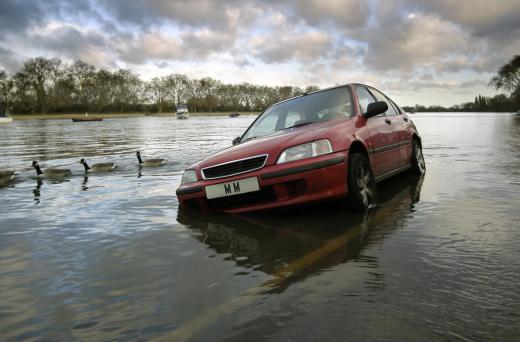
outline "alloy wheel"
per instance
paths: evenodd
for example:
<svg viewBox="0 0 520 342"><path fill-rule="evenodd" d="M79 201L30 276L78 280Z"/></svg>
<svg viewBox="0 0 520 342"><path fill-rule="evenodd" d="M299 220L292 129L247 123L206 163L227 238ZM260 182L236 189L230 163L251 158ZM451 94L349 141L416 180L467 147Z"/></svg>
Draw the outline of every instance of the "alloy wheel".
<svg viewBox="0 0 520 342"><path fill-rule="evenodd" d="M424 157L422 153L422 149L418 146L416 144L415 155L416 159L418 168L421 174L424 174L426 169L425 164Z"/></svg>
<svg viewBox="0 0 520 342"><path fill-rule="evenodd" d="M357 169L357 177L356 177L358 189L361 196L362 201L365 208L368 208L370 204L374 198L373 181L370 173L364 164L360 163Z"/></svg>

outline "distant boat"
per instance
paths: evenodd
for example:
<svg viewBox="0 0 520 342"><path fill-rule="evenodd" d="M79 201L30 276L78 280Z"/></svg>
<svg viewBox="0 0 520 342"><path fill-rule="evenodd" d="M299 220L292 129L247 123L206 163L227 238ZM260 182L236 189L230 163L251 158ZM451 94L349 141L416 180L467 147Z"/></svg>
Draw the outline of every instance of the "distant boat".
<svg viewBox="0 0 520 342"><path fill-rule="evenodd" d="M84 122L99 121L103 121L103 118L95 117L90 117L86 118L82 117L84 118L72 118L72 121L75 122Z"/></svg>
<svg viewBox="0 0 520 342"><path fill-rule="evenodd" d="M240 116L240 114L238 113L232 113L228 115L230 116L228 117L235 118Z"/></svg>
<svg viewBox="0 0 520 342"><path fill-rule="evenodd" d="M183 120L189 118L189 114L187 106L187 104L177 104L177 108L176 115L177 119Z"/></svg>
<svg viewBox="0 0 520 342"><path fill-rule="evenodd" d="M96 117L89 117L87 112L86 112L84 117L80 117L72 118L72 121L75 122L87 122L98 121L102 121L103 119L104 118Z"/></svg>

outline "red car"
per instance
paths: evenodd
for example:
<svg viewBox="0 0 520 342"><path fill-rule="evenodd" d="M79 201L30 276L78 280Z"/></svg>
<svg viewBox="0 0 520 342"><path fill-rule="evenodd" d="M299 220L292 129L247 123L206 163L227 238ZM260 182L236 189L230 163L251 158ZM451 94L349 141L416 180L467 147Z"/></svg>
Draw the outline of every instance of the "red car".
<svg viewBox="0 0 520 342"><path fill-rule="evenodd" d="M242 136L235 139L232 146L190 166L185 171L180 185L176 192L181 205L233 213L248 212L303 204L332 199L347 198L354 209L365 210L375 201L377 194L376 183L387 178L409 169L421 174L425 172L425 164L422 153L421 139L412 121L399 106L378 90L362 84L349 84L306 94L280 102L269 107L254 121Z"/></svg>

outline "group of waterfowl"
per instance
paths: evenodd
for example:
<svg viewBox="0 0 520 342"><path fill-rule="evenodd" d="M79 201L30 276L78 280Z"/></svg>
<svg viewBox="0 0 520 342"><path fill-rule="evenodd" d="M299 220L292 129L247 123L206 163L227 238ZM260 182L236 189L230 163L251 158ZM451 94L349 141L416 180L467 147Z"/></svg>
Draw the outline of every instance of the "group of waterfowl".
<svg viewBox="0 0 520 342"><path fill-rule="evenodd" d="M32 166L36 171L38 178L42 178L57 179L67 177L71 175L71 170L64 168L50 168L43 170L41 169L39 163L36 161L32 161ZM111 172L116 168L116 164L111 162L89 165L83 157L78 163L82 164L85 170L85 173L96 173ZM159 167L165 164L163 159L149 159L143 160L139 151L137 151L136 154L138 161L138 165L142 167ZM9 184L14 180L16 175L14 171L5 170L5 171L0 170L0 187L3 187Z"/></svg>

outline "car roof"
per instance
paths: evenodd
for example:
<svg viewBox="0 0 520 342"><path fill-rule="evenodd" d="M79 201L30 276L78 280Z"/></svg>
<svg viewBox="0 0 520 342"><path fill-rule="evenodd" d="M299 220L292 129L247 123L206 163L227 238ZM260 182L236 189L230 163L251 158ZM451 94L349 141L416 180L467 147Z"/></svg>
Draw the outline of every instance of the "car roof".
<svg viewBox="0 0 520 342"><path fill-rule="evenodd" d="M305 96L329 90L343 87L356 86L360 86L371 87L369 86L364 84L358 83L347 83L343 84L337 85L334 86L310 92L305 92L304 94L300 95L280 101L271 105L264 109L264 111L271 107L291 100Z"/></svg>

